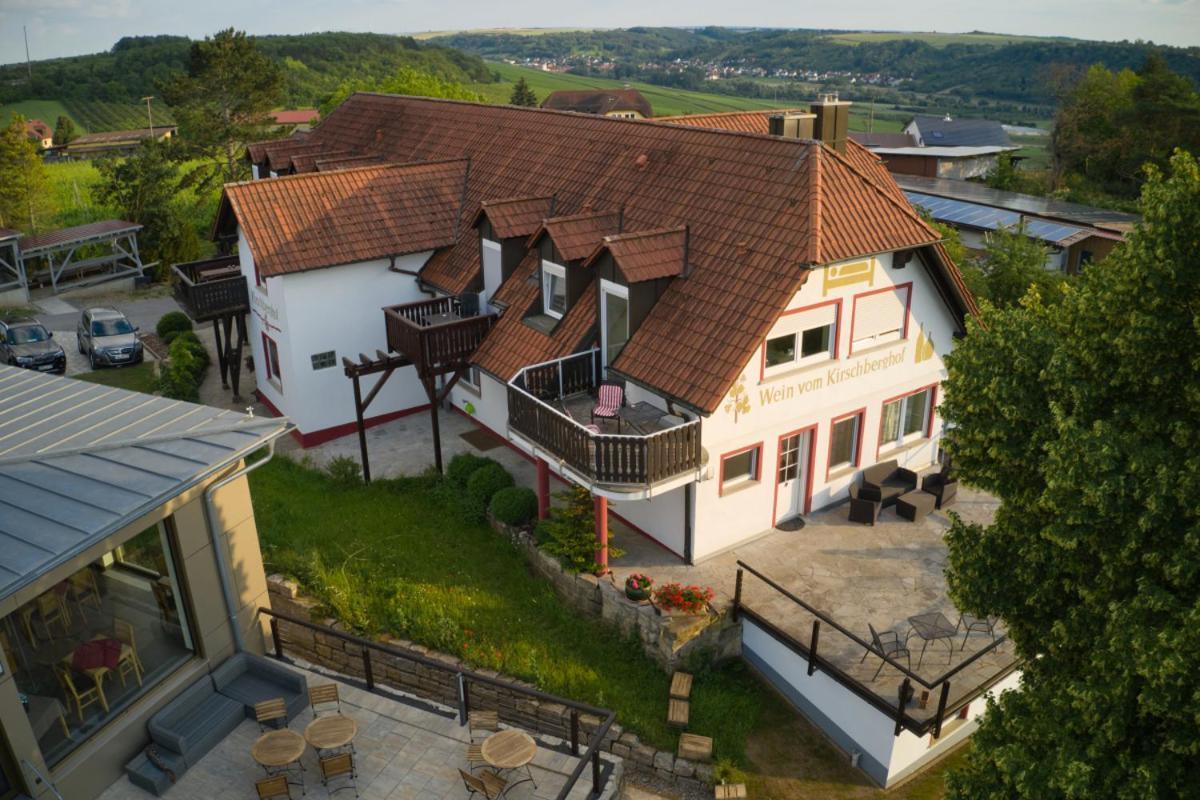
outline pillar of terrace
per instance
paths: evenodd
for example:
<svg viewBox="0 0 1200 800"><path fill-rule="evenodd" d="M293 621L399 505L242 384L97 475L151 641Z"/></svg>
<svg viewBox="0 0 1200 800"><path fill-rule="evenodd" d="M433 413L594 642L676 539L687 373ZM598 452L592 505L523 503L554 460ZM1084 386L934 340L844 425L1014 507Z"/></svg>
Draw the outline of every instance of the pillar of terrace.
<svg viewBox="0 0 1200 800"><path fill-rule="evenodd" d="M541 458L536 458L538 514L538 519L543 520L547 518L549 514L550 502L550 491L549 487L550 479L550 472L547 462Z"/></svg>
<svg viewBox="0 0 1200 800"><path fill-rule="evenodd" d="M595 561L598 566L597 571L598 576L608 574L608 535L607 498L593 494L594 510L595 536L596 540Z"/></svg>

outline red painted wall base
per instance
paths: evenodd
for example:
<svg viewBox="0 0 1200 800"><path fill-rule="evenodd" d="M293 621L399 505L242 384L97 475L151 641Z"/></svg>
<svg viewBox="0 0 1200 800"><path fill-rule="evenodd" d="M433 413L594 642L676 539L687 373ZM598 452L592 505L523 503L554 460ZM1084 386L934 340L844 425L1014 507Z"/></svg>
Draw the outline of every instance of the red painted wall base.
<svg viewBox="0 0 1200 800"><path fill-rule="evenodd" d="M291 431L292 436L305 449L357 432L356 421L315 431L303 432L296 428ZM364 419L364 427L369 428L414 414L429 411L429 404L425 404ZM276 416L285 416L256 388L255 393L258 401Z"/></svg>

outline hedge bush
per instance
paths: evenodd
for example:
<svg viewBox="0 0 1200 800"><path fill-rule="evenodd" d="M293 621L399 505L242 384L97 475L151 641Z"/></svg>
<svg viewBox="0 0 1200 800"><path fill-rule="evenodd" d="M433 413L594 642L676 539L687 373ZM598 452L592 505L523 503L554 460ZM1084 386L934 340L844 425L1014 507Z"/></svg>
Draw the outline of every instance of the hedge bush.
<svg viewBox="0 0 1200 800"><path fill-rule="evenodd" d="M159 390L165 397L192 402L199 402L198 390L210 361L207 350L192 331L177 332L168 349L168 357L165 363L160 365Z"/></svg>
<svg viewBox="0 0 1200 800"><path fill-rule="evenodd" d="M488 507L493 496L502 489L513 486L515 480L500 464L493 462L479 467L470 477L467 482L467 493L474 506L481 511Z"/></svg>
<svg viewBox="0 0 1200 800"><path fill-rule="evenodd" d="M538 511L538 498L534 491L526 487L512 486L498 490L491 499L490 508L493 517L503 523L516 526L523 525L532 520Z"/></svg>
<svg viewBox="0 0 1200 800"><path fill-rule="evenodd" d="M156 326L156 332L159 338L168 344L180 333L193 330L193 324L189 317L181 311L171 311L161 317Z"/></svg>
<svg viewBox="0 0 1200 800"><path fill-rule="evenodd" d="M499 463L492 459L475 455L471 453L460 453L452 458L447 466L446 473L448 479L455 484L462 487L466 486L471 476L480 468L486 465Z"/></svg>

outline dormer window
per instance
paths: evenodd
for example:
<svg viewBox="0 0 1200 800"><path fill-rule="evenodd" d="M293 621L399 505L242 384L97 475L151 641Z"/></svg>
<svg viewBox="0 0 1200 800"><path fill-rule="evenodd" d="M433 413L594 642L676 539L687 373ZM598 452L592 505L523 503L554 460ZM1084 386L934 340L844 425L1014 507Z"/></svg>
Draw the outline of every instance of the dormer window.
<svg viewBox="0 0 1200 800"><path fill-rule="evenodd" d="M567 310L567 296L566 271L564 266L543 260L542 265L542 281L543 313L560 320Z"/></svg>

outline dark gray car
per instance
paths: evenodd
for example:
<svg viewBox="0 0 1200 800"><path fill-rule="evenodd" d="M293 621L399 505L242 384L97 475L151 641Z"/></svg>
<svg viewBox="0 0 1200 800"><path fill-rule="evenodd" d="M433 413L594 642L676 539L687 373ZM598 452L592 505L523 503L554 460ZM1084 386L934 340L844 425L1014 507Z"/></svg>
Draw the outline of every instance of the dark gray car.
<svg viewBox="0 0 1200 800"><path fill-rule="evenodd" d="M138 328L130 323L124 315L117 311L105 308L90 308L82 312L77 330L79 352L88 356L93 369L102 366L114 366L140 363L143 359L143 346L136 336Z"/></svg>
<svg viewBox="0 0 1200 800"><path fill-rule="evenodd" d="M64 373L66 366L65 352L61 346L53 340L52 334L39 321L32 319L20 319L7 322L0 321L0 360L7 364L45 372Z"/></svg>

